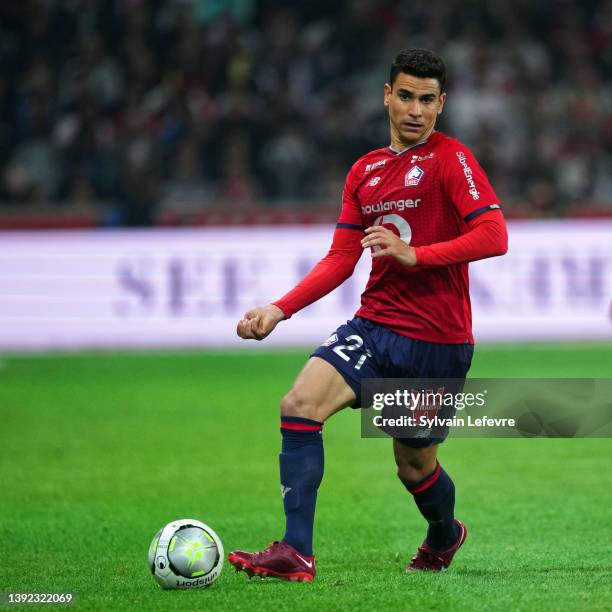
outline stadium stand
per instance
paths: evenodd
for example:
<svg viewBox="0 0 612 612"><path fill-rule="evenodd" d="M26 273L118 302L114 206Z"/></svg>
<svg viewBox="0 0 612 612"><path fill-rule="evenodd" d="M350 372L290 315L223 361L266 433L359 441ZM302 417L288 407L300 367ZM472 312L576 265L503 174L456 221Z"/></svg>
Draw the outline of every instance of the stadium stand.
<svg viewBox="0 0 612 612"><path fill-rule="evenodd" d="M423 46L439 50L448 61L450 73L449 103L439 128L471 145L502 198L508 217L612 215L612 4L603 0L516 0L512 3L438 0L405 3L396 0L312 1L305 3L252 0L33 0L0 4L0 228L178 225L308 222L332 221L337 214L344 176L356 156L386 144L387 130L381 91L389 62L399 48Z"/></svg>

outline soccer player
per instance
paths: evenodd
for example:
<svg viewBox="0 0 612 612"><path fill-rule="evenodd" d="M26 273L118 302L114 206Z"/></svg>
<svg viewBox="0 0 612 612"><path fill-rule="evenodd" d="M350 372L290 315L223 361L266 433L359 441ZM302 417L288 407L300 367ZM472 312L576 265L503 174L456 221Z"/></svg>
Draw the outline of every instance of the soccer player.
<svg viewBox="0 0 612 612"><path fill-rule="evenodd" d="M436 120L446 101L446 67L440 56L426 49L401 50L391 65L389 82L384 87L384 104L389 108L390 146L367 153L354 164L348 174L342 197L342 207L329 252L295 288L274 303L249 310L236 326L240 338L262 340L273 331L277 324L335 289L351 275L364 249L371 250L372 270L355 318L340 326L311 356L281 404L281 432L280 477L286 522L284 537L259 553L231 552L228 558L238 571L299 581L312 581L316 572L312 543L317 491L323 476L324 460L322 430L325 421L346 406L359 406L361 378L465 378L470 367L473 351L467 262L504 254L507 250L507 233L498 198L472 153L464 144L435 130ZM393 439L393 449L400 479L428 524L427 536L408 566L406 571L445 570L467 537L466 527L454 517L455 488L452 479L437 461L438 447L445 437Z"/></svg>

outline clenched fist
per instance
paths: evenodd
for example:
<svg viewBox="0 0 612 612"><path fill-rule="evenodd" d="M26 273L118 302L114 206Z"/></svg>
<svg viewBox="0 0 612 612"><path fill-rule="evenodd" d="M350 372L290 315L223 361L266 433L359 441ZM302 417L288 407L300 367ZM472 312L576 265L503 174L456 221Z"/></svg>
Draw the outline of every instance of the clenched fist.
<svg viewBox="0 0 612 612"><path fill-rule="evenodd" d="M281 309L271 303L270 305L263 307L257 307L247 311L242 319L238 322L237 329L237 335L244 339L251 339L262 340L270 334L279 322L285 318L284 314Z"/></svg>

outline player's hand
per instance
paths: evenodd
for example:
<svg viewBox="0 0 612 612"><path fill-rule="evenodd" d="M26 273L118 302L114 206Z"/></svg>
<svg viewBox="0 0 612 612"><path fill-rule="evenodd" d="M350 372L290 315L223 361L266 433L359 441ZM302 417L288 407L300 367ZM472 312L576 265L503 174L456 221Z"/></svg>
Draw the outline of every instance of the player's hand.
<svg viewBox="0 0 612 612"><path fill-rule="evenodd" d="M366 235L361 242L363 248L368 248L380 246L380 250L372 250L371 254L372 258L385 257L393 257L401 263L407 266L414 266L417 262L415 249L406 243L392 231L381 225L368 227L365 231Z"/></svg>
<svg viewBox="0 0 612 612"><path fill-rule="evenodd" d="M284 314L281 309L271 303L270 305L263 307L257 307L247 311L242 319L238 322L237 329L237 335L244 339L251 339L262 340L270 334L279 322L285 318Z"/></svg>

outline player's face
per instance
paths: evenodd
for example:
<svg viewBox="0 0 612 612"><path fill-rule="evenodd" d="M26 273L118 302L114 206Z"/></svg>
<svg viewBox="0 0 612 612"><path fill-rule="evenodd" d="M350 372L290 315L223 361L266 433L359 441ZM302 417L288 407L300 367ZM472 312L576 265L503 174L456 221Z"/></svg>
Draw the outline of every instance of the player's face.
<svg viewBox="0 0 612 612"><path fill-rule="evenodd" d="M394 148L406 148L427 139L434 129L437 117L442 111L446 97L446 93L441 93L438 80L434 78L421 78L400 72L392 85L385 84L384 101L389 110L391 138L391 143Z"/></svg>

